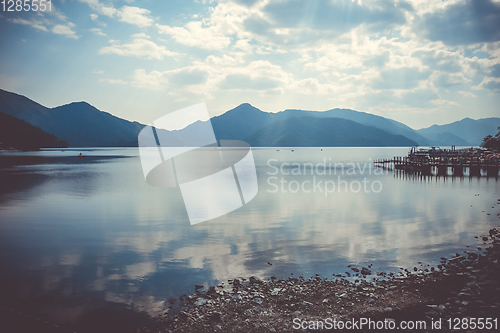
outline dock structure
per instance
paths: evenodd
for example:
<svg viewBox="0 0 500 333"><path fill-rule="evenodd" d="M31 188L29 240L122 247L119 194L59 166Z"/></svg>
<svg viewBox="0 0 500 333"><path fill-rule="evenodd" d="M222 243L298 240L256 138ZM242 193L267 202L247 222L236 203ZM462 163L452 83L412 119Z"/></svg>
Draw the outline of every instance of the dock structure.
<svg viewBox="0 0 500 333"><path fill-rule="evenodd" d="M407 172L421 173L423 175L447 176L448 175L460 177L467 175L471 177L474 176L498 177L500 166L500 153L480 148L455 149L454 145L449 149L442 149L438 147L432 147L428 149L418 149L413 146L407 156L399 157L395 157L391 159L381 159L373 161L375 165L384 168L398 170L403 170Z"/></svg>

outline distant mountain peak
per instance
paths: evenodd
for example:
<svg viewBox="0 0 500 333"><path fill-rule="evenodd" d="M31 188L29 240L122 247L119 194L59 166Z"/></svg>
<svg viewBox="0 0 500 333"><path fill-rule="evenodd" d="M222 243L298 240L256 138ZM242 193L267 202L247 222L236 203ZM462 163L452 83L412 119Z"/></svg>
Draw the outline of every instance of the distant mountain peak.
<svg viewBox="0 0 500 333"><path fill-rule="evenodd" d="M87 102L83 101L78 101L80 102L73 102L56 107L57 108L65 107L69 107L81 109L85 109L89 108L98 109L96 108Z"/></svg>
<svg viewBox="0 0 500 333"><path fill-rule="evenodd" d="M213 118L217 118L223 115L229 116L232 117L238 117L241 115L256 115L265 114L265 112L264 112L250 104L251 103L242 103L236 107L218 116L217 116Z"/></svg>
<svg viewBox="0 0 500 333"><path fill-rule="evenodd" d="M262 112L264 112L259 109L255 107L249 103L243 103L241 104L229 111L228 112L235 110L245 110L245 111L249 110Z"/></svg>
<svg viewBox="0 0 500 333"><path fill-rule="evenodd" d="M246 102L244 103L243 103L237 106L236 108L241 107L249 107L256 108L250 104L251 103Z"/></svg>

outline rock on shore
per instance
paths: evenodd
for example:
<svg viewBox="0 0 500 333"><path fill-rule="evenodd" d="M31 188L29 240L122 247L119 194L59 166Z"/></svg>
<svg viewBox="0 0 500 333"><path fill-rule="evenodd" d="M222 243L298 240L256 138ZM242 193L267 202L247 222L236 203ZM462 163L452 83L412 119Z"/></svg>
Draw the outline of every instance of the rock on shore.
<svg viewBox="0 0 500 333"><path fill-rule="evenodd" d="M374 320L426 320L429 324L426 331L430 331L430 321L441 318L443 326L440 332L448 331L446 319L470 317L477 318L499 318L500 309L500 230L496 228L480 238L488 242L487 247L480 252L466 252L462 255L458 254L449 259L443 258L437 268L413 269L402 269L398 275L378 272L375 279L368 267L351 270L358 273L359 279L354 282L339 278L328 280L317 276L306 279L302 277L283 280L270 279L266 281L251 276L248 281L230 280L230 287L214 286L205 292L198 291L194 294L183 298L181 313L174 315L165 314L155 324L137 331L142 333L149 332L280 332L293 331L293 319L312 321L328 318L343 320L362 317Z"/></svg>

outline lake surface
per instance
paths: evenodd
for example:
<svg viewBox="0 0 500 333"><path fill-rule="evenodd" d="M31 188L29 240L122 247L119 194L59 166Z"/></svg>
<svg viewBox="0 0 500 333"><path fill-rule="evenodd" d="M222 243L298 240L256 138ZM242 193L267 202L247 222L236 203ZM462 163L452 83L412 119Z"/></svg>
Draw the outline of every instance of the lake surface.
<svg viewBox="0 0 500 333"><path fill-rule="evenodd" d="M22 308L26 313L42 316L52 323L92 331L82 323L89 324L99 311L130 311L156 316L169 306L168 299L194 293L194 285L215 285L236 277L285 278L291 275L309 277L316 274L331 279L333 274L346 272L348 264L363 266L373 264L372 271L398 272L400 267L411 268L421 262L436 266L441 256L449 256L480 244L474 237L484 233L499 222L497 200L500 196L500 182L493 178L413 177L373 168L372 160L407 155L408 148L296 148L252 148L257 170L259 191L252 201L231 213L206 222L190 225L180 190L176 188L159 188L148 185L144 179L137 148L106 148L0 154L0 264L1 270L0 305ZM87 158L76 158L81 151Z"/></svg>

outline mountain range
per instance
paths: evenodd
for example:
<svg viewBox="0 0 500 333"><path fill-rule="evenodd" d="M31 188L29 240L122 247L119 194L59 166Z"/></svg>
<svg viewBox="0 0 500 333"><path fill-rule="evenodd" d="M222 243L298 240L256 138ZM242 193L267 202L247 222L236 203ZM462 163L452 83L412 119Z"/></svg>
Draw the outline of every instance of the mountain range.
<svg viewBox="0 0 500 333"><path fill-rule="evenodd" d="M497 133L500 126L500 118L494 117L486 118L475 120L469 118L465 118L459 121L444 125L433 125L430 127L424 129L416 130L419 134L428 138L432 141L443 141L446 143L439 143L442 145L448 145L452 144L457 145L479 145L485 136L489 134L493 135Z"/></svg>
<svg viewBox="0 0 500 333"><path fill-rule="evenodd" d="M137 146L137 135L144 126L137 122L132 122L119 118L108 113L101 111L85 102L77 102L53 108L48 108L25 97L20 95L2 90L0 90L0 112L11 115L41 129L46 132L54 135L59 139L65 140L72 147L91 147L114 146Z"/></svg>
<svg viewBox="0 0 500 333"><path fill-rule="evenodd" d="M323 147L330 146L392 146L437 145L478 146L484 136L495 133L500 125L500 118L491 118L475 120L468 118L446 125L434 125L428 128L415 130L400 122L372 114L346 109L334 109L326 111L311 111L291 109L274 113L262 111L245 102L221 115L210 118L217 140L243 140L256 147L274 146L288 147L311 146ZM132 122L99 110L86 102L76 102L53 108L48 108L24 96L0 89L0 112L10 115L55 136L59 139L67 142L72 147L133 146L137 146L137 135L145 125L137 122ZM200 120L181 130L168 133L174 135L181 132L183 137L197 134L204 126Z"/></svg>

